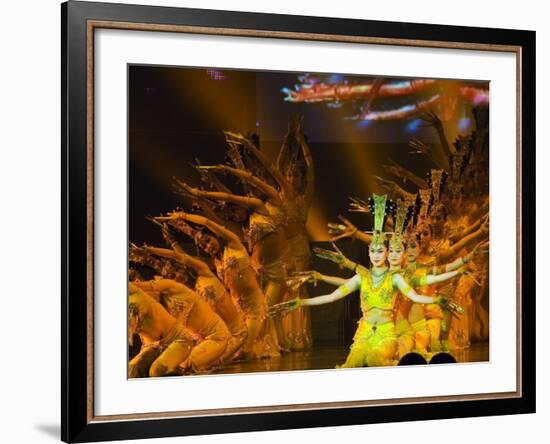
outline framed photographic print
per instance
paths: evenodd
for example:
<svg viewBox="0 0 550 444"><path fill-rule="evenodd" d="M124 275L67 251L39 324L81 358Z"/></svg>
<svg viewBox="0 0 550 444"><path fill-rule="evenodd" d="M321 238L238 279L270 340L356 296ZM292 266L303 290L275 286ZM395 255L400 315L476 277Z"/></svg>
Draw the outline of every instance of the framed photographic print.
<svg viewBox="0 0 550 444"><path fill-rule="evenodd" d="M535 412L535 178L535 33L524 31L68 1L62 5L62 190L63 194L62 335L62 440L81 442Z"/></svg>

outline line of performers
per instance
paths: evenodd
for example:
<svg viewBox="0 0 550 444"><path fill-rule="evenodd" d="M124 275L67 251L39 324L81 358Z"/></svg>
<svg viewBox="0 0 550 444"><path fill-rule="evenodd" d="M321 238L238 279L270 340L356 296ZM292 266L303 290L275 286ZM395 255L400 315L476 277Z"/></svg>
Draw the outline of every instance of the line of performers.
<svg viewBox="0 0 550 444"><path fill-rule="evenodd" d="M196 167L205 185L198 189L176 179L175 190L191 203L189 211L178 209L150 219L161 230L165 246L130 245L129 259L128 336L130 347L139 335L139 350L129 356L129 378L215 372L234 361L276 357L282 353L308 349L312 344L309 307L333 302L359 290L362 315L348 356L342 367L392 365L411 350L426 354L442 350L468 347L470 339L486 340L488 336L488 315L482 300L487 291L488 195L483 192L486 175L484 134L481 124L469 137L443 147L448 155L448 168L432 168L426 181L397 165L387 167L391 174L419 182L418 193L408 193L395 182L379 178L380 185L387 190L387 195L374 195L367 203L358 198L351 199L351 210L369 212L375 220L371 231L363 231L343 217L340 223L328 225L333 242L349 237L369 244L370 265L352 262L334 245L334 250L314 249L318 257L334 262L351 277L325 276L310 268L311 247L305 226L313 195L314 177L313 160L299 119L293 119L275 163L266 157L252 138L226 131L229 164ZM327 295L309 297L306 284L320 281L335 285L338 289ZM181 236L191 238L202 254L191 254L182 247ZM432 123L444 141L443 125L432 112L424 117ZM410 146L428 155L427 147L415 139Z"/></svg>

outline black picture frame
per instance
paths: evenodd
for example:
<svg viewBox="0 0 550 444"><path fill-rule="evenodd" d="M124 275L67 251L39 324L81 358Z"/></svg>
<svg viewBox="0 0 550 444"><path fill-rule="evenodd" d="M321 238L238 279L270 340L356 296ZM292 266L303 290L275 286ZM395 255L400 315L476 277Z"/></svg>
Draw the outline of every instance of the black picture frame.
<svg viewBox="0 0 550 444"><path fill-rule="evenodd" d="M64 442L82 442L299 428L530 413L535 412L535 124L535 31L525 31L298 16L70 1L61 5L62 51L62 178L62 388L61 435ZM90 74L88 62L90 55L87 45L91 20L115 22L265 31L283 33L300 33L339 37L344 36L434 42L513 46L517 48L521 57L518 73L521 79L519 95L521 99L520 132L518 143L521 182L517 198L520 205L521 231L519 242L521 277L517 290L526 297L521 299L519 356L521 393L517 396L472 400L324 409L184 417L119 420L97 420L90 413L90 373L93 369L88 358L90 337L93 333L93 321L87 296L90 284L91 238L93 234L89 227L90 209L89 176L90 162L87 149L90 142L87 80Z"/></svg>

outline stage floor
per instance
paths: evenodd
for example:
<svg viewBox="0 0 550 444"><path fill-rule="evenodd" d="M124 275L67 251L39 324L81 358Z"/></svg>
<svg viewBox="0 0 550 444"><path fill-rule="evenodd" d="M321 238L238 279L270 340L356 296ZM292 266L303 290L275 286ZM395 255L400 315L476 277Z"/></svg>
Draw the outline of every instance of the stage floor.
<svg viewBox="0 0 550 444"><path fill-rule="evenodd" d="M280 371L330 369L334 368L338 364L343 364L348 353L348 348L341 346L324 346L314 348L308 351L284 353L280 357L242 362L232 363L217 371L216 374L223 374ZM453 351L451 353L458 362L483 362L489 360L489 348L488 343L474 343L469 349Z"/></svg>

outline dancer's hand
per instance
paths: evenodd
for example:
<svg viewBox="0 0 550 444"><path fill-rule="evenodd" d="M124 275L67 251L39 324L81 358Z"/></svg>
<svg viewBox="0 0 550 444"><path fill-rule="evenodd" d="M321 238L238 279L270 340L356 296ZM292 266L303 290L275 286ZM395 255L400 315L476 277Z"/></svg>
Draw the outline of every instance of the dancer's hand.
<svg viewBox="0 0 550 444"><path fill-rule="evenodd" d="M431 148L423 142L420 140L414 138L410 140L408 145L411 149L410 154L424 154L430 156L431 154Z"/></svg>
<svg viewBox="0 0 550 444"><path fill-rule="evenodd" d="M439 129L443 127L443 123L439 117L435 112L430 110L426 110L426 111L420 114L419 117L424 121L426 125L431 126L436 129Z"/></svg>
<svg viewBox="0 0 550 444"><path fill-rule="evenodd" d="M331 236L331 241L334 242L340 239L348 237L353 237L358 230L349 220L341 216L338 217L344 222L344 224L332 223L328 223L328 231Z"/></svg>
<svg viewBox="0 0 550 444"><path fill-rule="evenodd" d="M436 298L436 303L448 311L454 316L457 314L463 315L465 311L464 308L455 302L449 299L440 296Z"/></svg>
<svg viewBox="0 0 550 444"><path fill-rule="evenodd" d="M396 164L394 165L383 165L383 168L389 173L401 179L406 182L407 176L407 171L402 167Z"/></svg>
<svg viewBox="0 0 550 444"><path fill-rule="evenodd" d="M313 283L315 287L321 278L321 274L314 270L309 270L311 271L294 272L292 276L286 280L288 287L292 290L296 290L308 282Z"/></svg>
<svg viewBox="0 0 550 444"><path fill-rule="evenodd" d="M177 210L167 214L166 216L159 216L152 218L160 225L167 223L171 227L177 231L185 234L191 237L195 235L197 230L187 223L186 221L188 213L181 210Z"/></svg>
<svg viewBox="0 0 550 444"><path fill-rule="evenodd" d="M187 214L187 213L181 210L177 210L179 211L175 211L171 212L164 216L156 216L152 219L160 223L168 221L169 222L184 219Z"/></svg>
<svg viewBox="0 0 550 444"><path fill-rule="evenodd" d="M202 190L192 187L186 183L178 179L175 179L175 185L177 192L181 195L188 197L194 198L201 197L203 194Z"/></svg>
<svg viewBox="0 0 550 444"><path fill-rule="evenodd" d="M336 251L324 249L316 247L313 248L313 251L319 258L331 261L337 264L342 268L350 268L348 269L354 268L356 264L352 262L343 255L343 253L338 250L334 244L333 245L336 249Z"/></svg>
<svg viewBox="0 0 550 444"><path fill-rule="evenodd" d="M391 194L399 192L398 191L399 187L395 181L388 180L381 177L375 175L373 177L379 186L386 191Z"/></svg>
<svg viewBox="0 0 550 444"><path fill-rule="evenodd" d="M334 251L316 247L314 247L313 250L317 257L327 260L331 261L339 265L343 265L345 260L345 258L339 253Z"/></svg>
<svg viewBox="0 0 550 444"><path fill-rule="evenodd" d="M356 212L371 213L370 207L368 203L361 199L357 197L351 197L349 198L350 202L350 210L348 211ZM340 219L343 220L345 219L341 216L339 216Z"/></svg>
<svg viewBox="0 0 550 444"><path fill-rule="evenodd" d="M221 165L200 165L196 166L197 169L219 173L226 173L228 170L228 166L219 164Z"/></svg>
<svg viewBox="0 0 550 444"><path fill-rule="evenodd" d="M270 317L283 316L298 308L302 305L302 301L299 297L291 300L287 301L271 306L268 310L268 316Z"/></svg>
<svg viewBox="0 0 550 444"><path fill-rule="evenodd" d="M168 222L169 223L187 219L187 217L188 213L182 210L177 210L166 214L165 216L156 216L152 218L160 224L164 222Z"/></svg>
<svg viewBox="0 0 550 444"><path fill-rule="evenodd" d="M477 244L471 252L465 255L462 259L465 264L477 257L484 256L482 255L488 254L489 250L489 241L482 241Z"/></svg>
<svg viewBox="0 0 550 444"><path fill-rule="evenodd" d="M129 254L129 261L132 262L138 263L142 263L145 257L149 256L148 246L145 244L141 247L133 243L130 243Z"/></svg>
<svg viewBox="0 0 550 444"><path fill-rule="evenodd" d="M489 253L489 241L483 241L485 242L481 242L474 247L473 254L474 258L477 257L485 255Z"/></svg>

